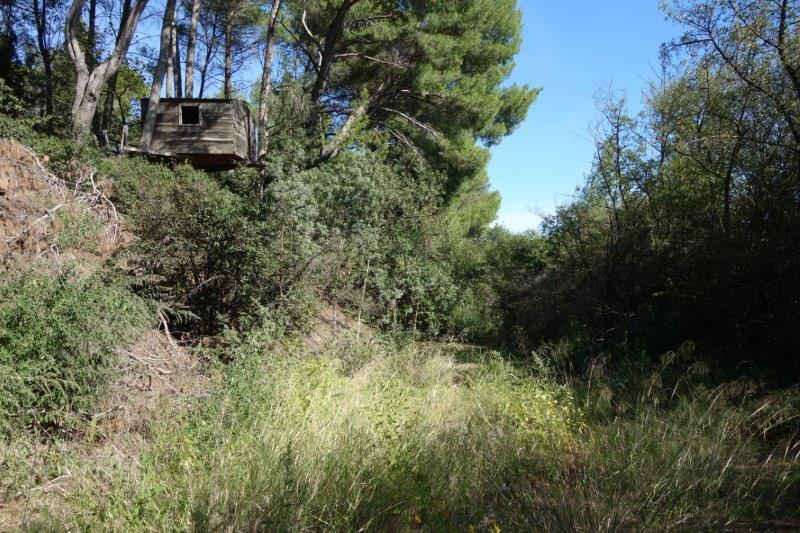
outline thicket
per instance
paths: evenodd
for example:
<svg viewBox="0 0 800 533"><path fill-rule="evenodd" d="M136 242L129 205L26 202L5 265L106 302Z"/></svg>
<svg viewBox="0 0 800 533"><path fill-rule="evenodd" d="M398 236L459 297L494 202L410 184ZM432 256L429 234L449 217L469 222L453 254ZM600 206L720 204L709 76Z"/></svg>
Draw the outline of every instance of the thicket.
<svg viewBox="0 0 800 533"><path fill-rule="evenodd" d="M459 297L452 269L445 258L446 235L440 197L434 184L426 186L412 176L405 177L370 154L346 154L335 162L308 170L292 166L284 170L273 161L275 172L266 176L246 167L212 176L184 165L173 170L136 159L108 159L98 164L101 175L113 177L115 188L112 198L133 223L138 239L121 263L138 278L141 290L191 312L199 319L186 324L186 328L214 334L226 327L245 329L257 323L262 313L279 308L288 313L311 297L329 299L356 310L366 319L385 325L408 326L430 335L439 334L449 325L447 314Z"/></svg>

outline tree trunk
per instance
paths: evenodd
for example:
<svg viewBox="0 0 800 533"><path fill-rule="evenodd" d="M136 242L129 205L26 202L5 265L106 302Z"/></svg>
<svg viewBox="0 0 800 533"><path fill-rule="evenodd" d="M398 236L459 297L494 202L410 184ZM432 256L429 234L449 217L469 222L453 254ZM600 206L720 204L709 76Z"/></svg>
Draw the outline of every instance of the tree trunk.
<svg viewBox="0 0 800 533"><path fill-rule="evenodd" d="M118 75L116 71L110 78L107 84L106 97L104 101L103 114L101 124L101 130L106 132L109 128L112 120L114 100L116 99L116 90ZM121 16L115 44L119 42L119 38L130 14L131 0L124 0L122 7Z"/></svg>
<svg viewBox="0 0 800 533"><path fill-rule="evenodd" d="M281 0L273 0L269 23L267 30L266 40L266 44L260 90L259 107L259 141L258 160L263 161L266 157L268 149L269 139L269 102L272 90L271 78L273 49L275 40L275 30L277 19L281 4Z"/></svg>
<svg viewBox="0 0 800 533"><path fill-rule="evenodd" d="M101 122L101 126L100 127L101 131L108 131L113 113L113 105L116 98L116 90L118 75L116 72L108 81L105 92L105 97L103 103Z"/></svg>
<svg viewBox="0 0 800 533"><path fill-rule="evenodd" d="M185 67L185 94L187 98L193 98L193 88L194 72L196 57L196 44L197 28L200 10L200 0L193 0L187 47L187 53Z"/></svg>
<svg viewBox="0 0 800 533"><path fill-rule="evenodd" d="M224 98L231 98L232 61L233 35L233 13L229 12L227 17L225 29L225 47L224 70Z"/></svg>
<svg viewBox="0 0 800 533"><path fill-rule="evenodd" d="M323 146L321 153L320 161L324 161L333 157L338 153L349 137L354 127L366 114L369 108L370 104L379 99L387 83L383 82L368 96L364 95L364 99L353 109L345 122L333 138L328 143Z"/></svg>
<svg viewBox="0 0 800 533"><path fill-rule="evenodd" d="M198 93L198 98L203 98L206 78L207 69L207 65L203 65L205 66L201 69L200 85Z"/></svg>
<svg viewBox="0 0 800 533"><path fill-rule="evenodd" d="M314 85L311 92L312 110L307 124L309 128L313 128L317 126L319 112L318 105L319 100L323 93L324 93L330 71L335 59L335 54L338 43L343 33L346 17L349 11L359 0L343 0L325 36L324 45L319 63L319 67Z"/></svg>
<svg viewBox="0 0 800 533"><path fill-rule="evenodd" d="M208 46L205 54L203 63L200 69L200 83L198 95L198 98L203 98L206 82L208 69L210 65L212 54L213 56L213 48L210 46Z"/></svg>
<svg viewBox="0 0 800 533"><path fill-rule="evenodd" d="M97 0L90 0L89 13L89 23L87 37L87 46L88 52L87 63L90 69L97 65L98 60L97 55L96 21L96 16Z"/></svg>
<svg viewBox="0 0 800 533"><path fill-rule="evenodd" d="M165 75L168 70L171 53L171 33L174 19L176 0L167 0L162 22L162 26L160 40L160 50L158 62L154 76L142 131L141 142L141 149L146 152L149 151L156 120L158 104L159 104L162 85Z"/></svg>
<svg viewBox="0 0 800 533"><path fill-rule="evenodd" d="M165 94L166 98L173 98L174 94L174 49L175 51L174 42L174 17L173 22L169 28L169 36L167 64L165 88Z"/></svg>
<svg viewBox="0 0 800 533"><path fill-rule="evenodd" d="M347 139L351 131L360 118L364 116L368 107L369 101L368 99L363 102L354 110L351 113L339 131L330 142L323 147L321 155L321 160L326 160L336 155Z"/></svg>
<svg viewBox="0 0 800 533"><path fill-rule="evenodd" d="M217 38L216 40L219 21L219 17L216 13L214 16L212 25L210 29L210 36L207 30L206 33L206 49L203 63L200 69L200 85L198 97L203 98L209 68L216 51Z"/></svg>
<svg viewBox="0 0 800 533"><path fill-rule="evenodd" d="M81 12L85 0L74 0L67 14L65 26L65 38L67 51L73 62L76 78L76 89L72 107L73 133L76 138L83 140L90 134L91 126L98 103L99 95L107 81L118 69L130 45L132 37L141 15L149 0L137 0L130 17L126 20L114 49L109 59L91 70L87 66L85 53L81 47L79 36L81 19Z"/></svg>
<svg viewBox="0 0 800 533"><path fill-rule="evenodd" d="M52 57L45 41L47 30L46 26L47 22L47 0L42 0L41 10L38 4L39 0L33 0L33 7L35 24L37 32L37 43L42 60L45 73L46 111L46 115L52 115L54 109L53 96L54 89L53 86Z"/></svg>
<svg viewBox="0 0 800 533"><path fill-rule="evenodd" d="M173 61L172 66L174 74L174 89L175 97L182 98L183 90L183 86L181 74L181 66L180 55L179 36L177 28L177 24L174 23L172 33L173 49L172 53Z"/></svg>
<svg viewBox="0 0 800 533"><path fill-rule="evenodd" d="M319 71L312 90L311 95L312 102L316 104L324 91L331 68L335 58L335 51L343 32L345 20L349 10L360 0L343 0L343 1L337 12L336 16L331 24L325 37L324 47L322 54Z"/></svg>

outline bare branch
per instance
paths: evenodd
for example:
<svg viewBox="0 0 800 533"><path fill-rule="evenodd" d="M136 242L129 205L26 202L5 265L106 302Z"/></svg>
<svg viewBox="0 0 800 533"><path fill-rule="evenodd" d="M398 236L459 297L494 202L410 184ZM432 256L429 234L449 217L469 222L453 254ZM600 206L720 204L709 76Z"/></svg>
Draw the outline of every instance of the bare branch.
<svg viewBox="0 0 800 533"><path fill-rule="evenodd" d="M412 124L424 130L433 137L438 139L441 137L440 133L431 126L422 122L411 116L401 111L391 108L386 107L382 107L381 109L388 112L395 114L402 117Z"/></svg>

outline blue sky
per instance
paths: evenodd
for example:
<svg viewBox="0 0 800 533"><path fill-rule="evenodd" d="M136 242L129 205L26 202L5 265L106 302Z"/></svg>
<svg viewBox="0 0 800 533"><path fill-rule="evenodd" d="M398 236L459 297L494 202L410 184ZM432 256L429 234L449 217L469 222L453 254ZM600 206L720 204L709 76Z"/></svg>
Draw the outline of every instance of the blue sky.
<svg viewBox="0 0 800 533"><path fill-rule="evenodd" d="M626 94L631 111L639 111L643 92L658 71L659 44L679 36L681 29L665 17L658 7L658 0L575 0L571 2L555 2L551 0L519 0L518 4L523 14L523 42L510 82L544 88L522 125L493 150L488 172L492 189L500 191L502 200L497 223L515 232L538 227L542 215L554 212L556 206L568 202L590 168L594 149L590 126L599 119L594 96L613 88Z"/></svg>

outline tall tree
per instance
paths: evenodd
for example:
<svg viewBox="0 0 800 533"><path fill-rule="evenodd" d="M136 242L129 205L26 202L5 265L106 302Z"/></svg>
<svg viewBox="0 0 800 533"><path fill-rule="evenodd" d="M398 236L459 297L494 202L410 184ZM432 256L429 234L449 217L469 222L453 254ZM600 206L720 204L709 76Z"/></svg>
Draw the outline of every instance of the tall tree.
<svg viewBox="0 0 800 533"><path fill-rule="evenodd" d="M514 0L460 0L453 2L432 2L416 1L399 3L386 0L342 0L337 2L305 3L293 25L298 47L307 58L311 82L309 92L312 103L328 121L323 125L331 137L321 148L322 160L335 155L360 120L367 129L383 132L399 150L407 150L447 177L447 196L455 195L463 181L484 181L488 150L484 147L498 142L523 119L538 91L524 87L502 85L513 67L513 58L520 45L521 17Z"/></svg>
<svg viewBox="0 0 800 533"><path fill-rule="evenodd" d="M201 4L201 0L192 0L189 30L188 34L187 51L185 65L185 94L187 98L193 98L193 89L196 57L197 29L199 19Z"/></svg>
<svg viewBox="0 0 800 533"><path fill-rule="evenodd" d="M269 142L269 115L270 99L272 95L272 73L273 51L275 45L276 35L276 27L279 13L281 6L281 0L272 0L270 15L267 24L265 39L265 45L262 74L261 78L259 96L259 110L258 114L259 124L259 142L258 159L263 162L267 154Z"/></svg>
<svg viewBox="0 0 800 533"><path fill-rule="evenodd" d="M175 44L174 40L175 32L175 27L174 16L169 28L167 64L165 87L165 94L166 98L174 98L175 78L174 60L175 50Z"/></svg>
<svg viewBox="0 0 800 533"><path fill-rule="evenodd" d="M14 0L8 0L0 5L0 78L3 78L9 84L12 74L12 67L16 59L16 54L17 36L15 31L16 21Z"/></svg>
<svg viewBox="0 0 800 533"><path fill-rule="evenodd" d="M111 76L116 73L128 49L142 13L149 0L136 0L126 21L120 32L119 38L108 59L90 69L87 63L86 55L81 46L80 37L81 13L85 0L74 0L68 12L65 27L65 38L68 52L73 63L76 76L76 85L72 108L73 134L78 138L85 138L89 136L102 89Z"/></svg>
<svg viewBox="0 0 800 533"><path fill-rule="evenodd" d="M87 63L90 69L96 65L98 52L97 47L97 0L89 0L89 14L88 12L89 21L87 35Z"/></svg>
<svg viewBox="0 0 800 533"><path fill-rule="evenodd" d="M202 98L212 75L212 70L219 51L219 47L223 36L223 21L224 17L220 10L210 8L201 10L199 18L202 38L198 38L203 47L202 61L198 70L200 83L198 90L198 97Z"/></svg>
<svg viewBox="0 0 800 533"><path fill-rule="evenodd" d="M231 98L231 89L233 69L233 48L234 12L233 8L226 14L224 30L224 67L223 90L224 98Z"/></svg>
<svg viewBox="0 0 800 533"><path fill-rule="evenodd" d="M183 85L181 71L180 46L179 41L179 30L177 24L173 24L172 35L171 37L173 50L172 51L172 69L174 73L173 77L174 79L174 89L175 97L181 98L183 94Z"/></svg>
<svg viewBox="0 0 800 533"><path fill-rule="evenodd" d="M219 8L223 9L224 17L223 35L224 40L223 79L223 93L225 98L230 98L232 93L233 72L249 57L250 35L261 14L256 4L250 0L221 0Z"/></svg>
<svg viewBox="0 0 800 533"><path fill-rule="evenodd" d="M734 188L737 178L754 178L756 174L744 170L743 161L762 159L757 153L775 153L775 139L782 139L781 158L790 160L793 166L800 167L800 57L797 53L800 37L795 27L800 13L800 3L795 0L673 0L667 13L687 28L685 36L666 47L665 52L689 51L696 57L702 58L694 77L695 83L705 89L707 95L702 104L705 120L699 125L695 144L681 148L709 173L717 178L722 202L722 224L726 234L731 229ZM765 178L763 186L771 188Z"/></svg>
<svg viewBox="0 0 800 533"><path fill-rule="evenodd" d="M53 60L51 48L48 42L48 24L50 17L48 10L48 4L49 0L32 0L32 8L36 30L36 40L38 49L42 59L45 77L45 92L46 114L51 115L54 110L54 104L53 67L52 69Z"/></svg>
<svg viewBox="0 0 800 533"><path fill-rule="evenodd" d="M166 74L170 67L170 59L172 54L171 35L175 17L176 0L167 0L163 17L160 38L160 50L157 65L153 77L153 81L144 120L140 144L143 151L148 152L150 147L155 126L162 85Z"/></svg>

